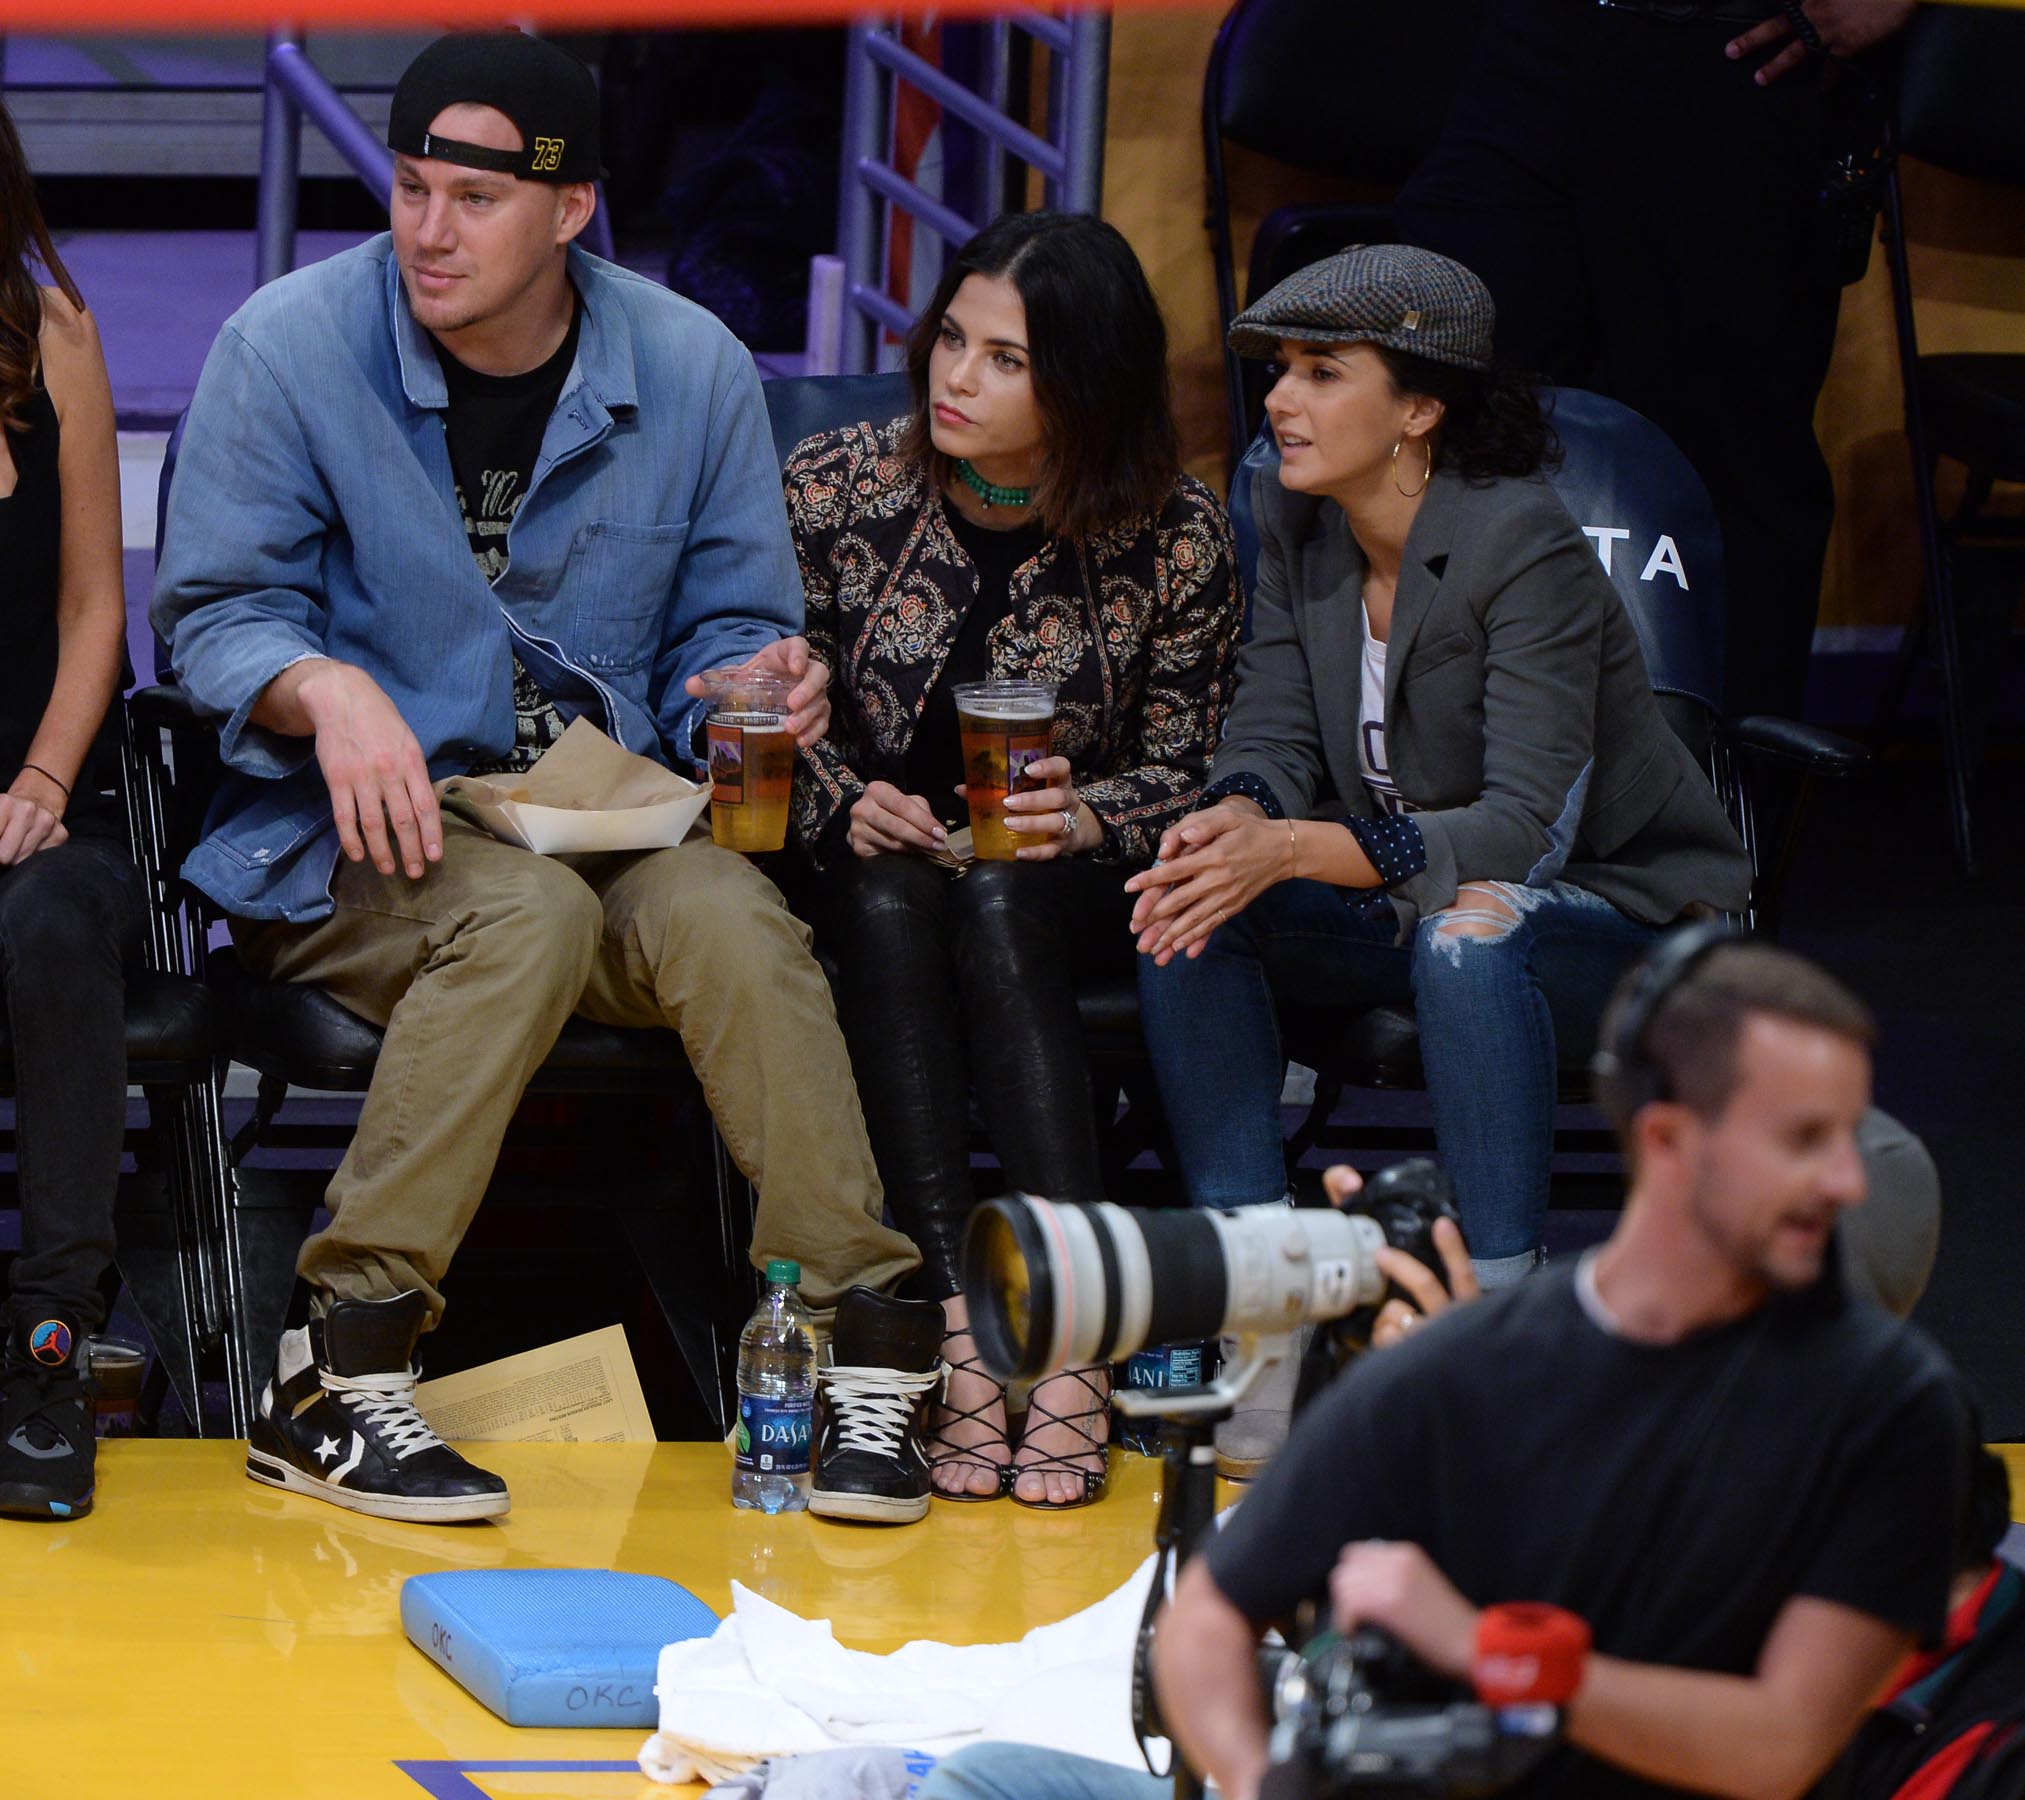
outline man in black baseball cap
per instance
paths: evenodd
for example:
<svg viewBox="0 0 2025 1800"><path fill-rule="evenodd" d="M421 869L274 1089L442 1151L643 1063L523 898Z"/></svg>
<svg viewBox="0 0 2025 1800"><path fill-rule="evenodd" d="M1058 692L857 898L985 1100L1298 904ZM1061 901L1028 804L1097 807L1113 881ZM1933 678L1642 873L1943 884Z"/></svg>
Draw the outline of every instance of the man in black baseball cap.
<svg viewBox="0 0 2025 1800"><path fill-rule="evenodd" d="M565 249L591 221L599 172L599 96L589 71L562 49L516 31L448 35L426 48L407 69L393 95L387 139L397 158L391 212L395 251L415 318L462 364L486 376L515 375L538 365L562 345L572 326L577 301L565 274Z"/></svg>
<svg viewBox="0 0 2025 1800"><path fill-rule="evenodd" d="M391 234L269 284L220 333L190 409L163 542L155 611L187 693L217 718L228 777L186 874L232 915L241 964L261 980L313 984L386 1033L355 1135L328 1192L332 1223L300 1252L307 1316L291 1320L249 1433L248 1475L361 1512L409 1520L464 1520L506 1511L506 1484L437 1439L414 1407L413 1345L444 1311L443 1283L521 1092L573 1012L610 1026L677 1030L731 1152L758 1187L762 1254L798 1260L811 1307L826 1313L853 1284L885 1288L919 1263L912 1244L882 1224L883 1197L826 982L777 888L749 861L708 841L564 861L498 841L436 796L448 775L525 770L579 718L634 753L698 773L703 671L741 664L790 678L789 729L812 743L827 724L826 671L802 641L803 599L755 365L720 321L661 286L584 253L576 241L597 205L598 103L590 73L553 45L501 31L445 38L421 52L393 97Z"/></svg>

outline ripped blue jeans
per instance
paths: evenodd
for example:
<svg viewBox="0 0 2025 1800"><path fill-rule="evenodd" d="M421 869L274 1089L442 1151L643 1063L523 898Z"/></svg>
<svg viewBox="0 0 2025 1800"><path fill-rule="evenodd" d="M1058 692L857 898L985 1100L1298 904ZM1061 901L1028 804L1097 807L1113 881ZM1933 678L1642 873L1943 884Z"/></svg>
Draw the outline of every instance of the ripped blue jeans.
<svg viewBox="0 0 2025 1800"><path fill-rule="evenodd" d="M1537 889L1499 882L1467 883L1453 907L1421 919L1408 945L1395 944L1399 922L1388 903L1357 907L1359 896L1313 881L1278 883L1218 930L1199 959L1176 958L1163 970L1142 956L1138 980L1144 1027L1191 1204L1222 1207L1280 1199L1286 1188L1280 1098L1285 1064L1276 1007L1281 1003L1309 1008L1411 1007L1415 1014L1438 1147L1451 1180L1472 1254L1492 1281L1522 1272L1539 1246L1547 1196L1560 1041L1592 1046L1601 1011L1622 971L1659 933L1568 882Z"/></svg>

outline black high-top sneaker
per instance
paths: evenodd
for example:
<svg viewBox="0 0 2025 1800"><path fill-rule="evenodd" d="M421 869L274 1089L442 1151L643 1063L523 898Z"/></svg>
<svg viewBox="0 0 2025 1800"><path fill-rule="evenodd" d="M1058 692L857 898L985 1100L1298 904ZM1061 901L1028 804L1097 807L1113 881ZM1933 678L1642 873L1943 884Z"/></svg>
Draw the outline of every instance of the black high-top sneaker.
<svg viewBox="0 0 2025 1800"><path fill-rule="evenodd" d="M263 1389L250 1431L247 1472L252 1478L359 1512L400 1520L446 1522L502 1516L511 1503L504 1480L471 1464L436 1435L413 1403L418 1377L410 1358L427 1307L423 1294L411 1291L386 1301L332 1300L325 1315L282 1336L275 1372Z"/></svg>
<svg viewBox="0 0 2025 1800"><path fill-rule="evenodd" d="M72 1519L90 1512L95 1488L95 1438L91 1412L76 1362L84 1337L74 1316L29 1311L14 1318L0 1366L0 1513L40 1519Z"/></svg>
<svg viewBox="0 0 2025 1800"><path fill-rule="evenodd" d="M921 1440L925 1406L944 1378L939 1355L945 1320L939 1303L895 1298L865 1287L853 1287L842 1296L835 1313L832 1366L817 1371L823 1409L814 1454L809 1510L824 1517L901 1524L920 1519L928 1512L931 1483Z"/></svg>

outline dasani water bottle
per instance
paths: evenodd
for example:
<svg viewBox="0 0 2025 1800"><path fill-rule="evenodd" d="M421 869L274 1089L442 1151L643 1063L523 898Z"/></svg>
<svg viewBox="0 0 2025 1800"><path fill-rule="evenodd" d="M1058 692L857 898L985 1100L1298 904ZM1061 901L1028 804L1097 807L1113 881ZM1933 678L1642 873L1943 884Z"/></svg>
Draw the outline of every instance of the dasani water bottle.
<svg viewBox="0 0 2025 1800"><path fill-rule="evenodd" d="M773 1513L804 1510L808 1504L816 1353L807 1313L798 1295L799 1265L790 1259L772 1259L766 1265L767 1292L741 1333L738 1368L738 1422L734 1442L733 1505Z"/></svg>

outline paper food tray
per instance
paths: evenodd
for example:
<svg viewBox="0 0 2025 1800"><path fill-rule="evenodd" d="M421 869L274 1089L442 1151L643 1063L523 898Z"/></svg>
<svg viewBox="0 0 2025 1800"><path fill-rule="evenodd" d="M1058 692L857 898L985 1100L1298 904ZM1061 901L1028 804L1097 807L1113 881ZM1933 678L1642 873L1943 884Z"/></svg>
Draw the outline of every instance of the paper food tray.
<svg viewBox="0 0 2025 1800"><path fill-rule="evenodd" d="M711 800L712 790L616 744L586 717L573 720L555 743L522 775L460 775L438 784L443 801L500 839L541 854L573 854L665 848L681 844Z"/></svg>
<svg viewBox="0 0 2025 1800"><path fill-rule="evenodd" d="M572 854L672 847L682 842L710 801L710 790L700 787L693 795L648 806L619 809L562 808L515 802L475 804L467 797L465 807L480 816L495 835L541 854Z"/></svg>

